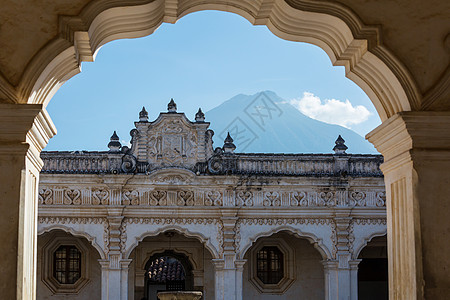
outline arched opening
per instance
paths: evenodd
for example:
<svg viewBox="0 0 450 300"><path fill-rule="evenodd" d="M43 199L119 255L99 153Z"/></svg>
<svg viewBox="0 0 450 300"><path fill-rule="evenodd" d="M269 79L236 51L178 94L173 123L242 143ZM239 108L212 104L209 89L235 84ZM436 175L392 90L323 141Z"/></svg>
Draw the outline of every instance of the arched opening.
<svg viewBox="0 0 450 300"><path fill-rule="evenodd" d="M379 114L382 115L383 120L397 112L410 110L416 104L414 94L417 90L404 69L393 59L394 63L382 62L376 58L365 48L368 45L358 45L358 40L354 39L352 33L347 32L347 35L342 35L350 38L343 43L334 43L325 39L321 40L316 37L302 37L306 40L318 44L327 49L330 57L337 58L336 63L346 64L349 69L349 76L353 76L358 83L365 86L368 90L373 89L372 92L368 91L373 101L378 101ZM68 52L54 60L52 54L52 62L48 59L43 59L45 54L36 56L37 58L34 62L30 63L30 68L25 74L25 79L21 84L20 89L23 90L24 98L30 99L29 103L42 103L49 100L51 96L53 88L74 74L77 67L77 59L91 55L98 49L86 49L82 47L76 49L62 50L60 47L56 52L53 44L52 47L47 47L46 52L61 53ZM131 28L127 27L122 31L112 33L108 32L102 37L93 35L89 37L93 42L94 48L115 38L134 37L144 34L149 34L153 29L152 25L145 24L144 28ZM176 11L171 11L172 14L161 13L161 15L172 21L184 13L197 9L196 5L188 6L180 9L180 14ZM100 15L100 13L107 10L96 6L97 13L87 14L93 18L89 20L84 20L92 32L101 32L100 27L91 26L94 18ZM252 18L255 23L263 23L268 25L283 33L282 26L273 25L274 20L269 21L269 16L258 17ZM279 14L281 20L289 19L289 9L277 6ZM236 5L229 9L253 17L251 9L246 10L241 7L237 8ZM114 19L114 13L104 15L96 22L97 24ZM219 5L206 3L204 7L218 8ZM74 39L76 44L81 45L85 45L81 39ZM296 32L288 34L284 33L286 39L291 34L295 36L296 34L301 35L301 33ZM40 64L43 68L50 67L44 71L34 67ZM301 24L295 27L306 29L304 28L308 26ZM37 79L29 77L39 77L33 74L42 74L44 75ZM385 99L381 100L376 100L378 96L382 97L385 93ZM404 88L397 84L400 79L397 78L403 78L401 83ZM82 35L87 34L87 28L81 31ZM120 24L113 24L115 29L120 28ZM33 96L26 95L27 91L32 91ZM341 30L340 23L333 27ZM360 41L366 42L364 33ZM340 34L336 33L329 35L333 37ZM395 74L389 70L396 69ZM355 28L361 23L356 22ZM334 22L324 22L330 25ZM386 61L389 61L390 55L388 55ZM284 19L282 12L286 13ZM381 72L386 69L388 72ZM394 82L392 86L388 84ZM394 99L391 103L389 99ZM310 24L307 20L306 25ZM408 93L407 98L404 94ZM290 32L288 29L284 32ZM73 37L71 34L69 40ZM264 18L268 19L264 22ZM345 25L345 29L349 29ZM342 49L338 49L340 45ZM394 97L391 97L393 92ZM375 79L372 77L379 77Z"/></svg>
<svg viewBox="0 0 450 300"><path fill-rule="evenodd" d="M373 300L388 300L388 269L387 246L387 235L379 237L375 237L363 248L358 257L361 260L358 266L358 299Z"/></svg>
<svg viewBox="0 0 450 300"><path fill-rule="evenodd" d="M155 236L150 236L145 238L134 248L129 257L132 261L130 266L129 277L129 296L135 299L140 299L157 300L157 293L163 291L201 291L203 294L203 299L209 299L214 297L214 267L212 263L212 255L202 243L195 238L185 236L174 231L169 230L161 233Z"/></svg>
<svg viewBox="0 0 450 300"><path fill-rule="evenodd" d="M243 299L314 299L322 299L325 297L324 284L324 269L322 263L322 256L307 239L300 238L290 232L282 231L267 237L262 237L255 241L252 246L248 249L244 256L247 261L244 266L243 281Z"/></svg>
<svg viewBox="0 0 450 300"><path fill-rule="evenodd" d="M145 285L145 297L150 300L151 299L157 300L157 293L164 291L188 291L193 290L193 269L188 257L184 254L175 252L172 250L167 250L163 252L155 254L146 262Z"/></svg>

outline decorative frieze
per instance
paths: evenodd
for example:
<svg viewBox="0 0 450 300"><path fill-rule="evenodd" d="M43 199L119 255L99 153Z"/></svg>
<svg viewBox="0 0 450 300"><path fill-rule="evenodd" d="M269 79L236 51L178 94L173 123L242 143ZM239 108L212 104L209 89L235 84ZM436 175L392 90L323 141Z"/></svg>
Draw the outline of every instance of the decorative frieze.
<svg viewBox="0 0 450 300"><path fill-rule="evenodd" d="M334 222L333 220L328 218L243 218L238 220L241 225L295 225L299 224L310 225L328 225Z"/></svg>
<svg viewBox="0 0 450 300"><path fill-rule="evenodd" d="M73 217L51 216L47 216L45 217L39 217L38 219L38 223L41 224L102 224L106 222L106 218L102 217Z"/></svg>
<svg viewBox="0 0 450 300"><path fill-rule="evenodd" d="M127 218L123 221L129 224L136 224L167 225L180 224L178 225L203 224L217 224L219 220L216 218L170 218L158 217L154 218L134 217Z"/></svg>
<svg viewBox="0 0 450 300"><path fill-rule="evenodd" d="M42 186L39 191L39 205L101 205L105 206L112 205L149 206L227 206L250 207L348 207L385 207L385 192L381 190L332 190L328 188L323 190L291 190L279 188L275 190L266 188L260 192L257 188L244 190L214 189L209 190L196 188L174 190L160 189L141 189L128 190L100 188L84 189Z"/></svg>

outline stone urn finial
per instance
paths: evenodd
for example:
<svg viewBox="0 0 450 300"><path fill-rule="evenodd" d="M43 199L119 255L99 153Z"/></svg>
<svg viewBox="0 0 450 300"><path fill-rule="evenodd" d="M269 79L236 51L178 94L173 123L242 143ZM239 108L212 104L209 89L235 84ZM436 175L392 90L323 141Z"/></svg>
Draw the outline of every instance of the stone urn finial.
<svg viewBox="0 0 450 300"><path fill-rule="evenodd" d="M335 145L333 149L336 155L337 154L346 154L346 150L349 148L345 145L345 141L340 134L335 142Z"/></svg>
<svg viewBox="0 0 450 300"><path fill-rule="evenodd" d="M204 122L205 120L205 115L202 111L200 107L199 109L195 116L195 121L198 122Z"/></svg>
<svg viewBox="0 0 450 300"><path fill-rule="evenodd" d="M139 114L139 121L142 122L148 122L148 113L145 108L144 105L143 107Z"/></svg>
<svg viewBox="0 0 450 300"><path fill-rule="evenodd" d="M234 153L234 151L236 148L235 144L232 142L234 141L230 135L229 131L225 140L224 139L224 144L222 148L225 154L226 153Z"/></svg>
<svg viewBox="0 0 450 300"><path fill-rule="evenodd" d="M108 143L108 147L110 152L119 152L121 147L121 142L120 144L119 138L115 130L110 138L110 142Z"/></svg>
<svg viewBox="0 0 450 300"><path fill-rule="evenodd" d="M174 98L172 98L168 105L168 112L171 113L176 113L177 111L177 106L173 99Z"/></svg>

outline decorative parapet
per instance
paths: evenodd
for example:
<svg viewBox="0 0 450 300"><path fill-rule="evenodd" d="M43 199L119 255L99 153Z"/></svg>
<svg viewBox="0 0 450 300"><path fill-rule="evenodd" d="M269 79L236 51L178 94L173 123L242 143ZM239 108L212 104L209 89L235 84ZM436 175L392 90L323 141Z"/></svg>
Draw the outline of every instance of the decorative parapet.
<svg viewBox="0 0 450 300"><path fill-rule="evenodd" d="M306 176L321 177L326 176L383 177L379 167L383 160L382 155L375 155L349 154L345 155L321 154L250 154L243 153L229 154L217 153L205 163L198 163L191 168L186 168L199 175L224 175L222 174L281 176ZM131 173L126 165L132 163L133 157L123 153L84 151L44 152L40 154L44 164L41 173L68 174L125 174L129 173L144 174L150 174L159 169L145 162L133 161L136 166Z"/></svg>
<svg viewBox="0 0 450 300"><path fill-rule="evenodd" d="M197 175L231 175L302 176L325 177L323 176L354 177L381 177L380 165L383 161L382 155L347 154L343 138L339 136L335 143L334 154L285 154L235 153L236 146L229 132L222 148L218 147L214 151L212 138L214 133L209 127L210 122L205 122L205 116L200 108L195 117L195 122L190 121L183 113L177 113L177 107L172 98L168 106L168 112L160 114L156 121L148 122L148 112L143 108L139 115L139 120L130 132L131 140L131 147L122 146L115 131L111 137L108 145L110 151L41 152L41 157L44 162L42 173L69 174L144 174L148 175L158 170L169 169L186 169Z"/></svg>

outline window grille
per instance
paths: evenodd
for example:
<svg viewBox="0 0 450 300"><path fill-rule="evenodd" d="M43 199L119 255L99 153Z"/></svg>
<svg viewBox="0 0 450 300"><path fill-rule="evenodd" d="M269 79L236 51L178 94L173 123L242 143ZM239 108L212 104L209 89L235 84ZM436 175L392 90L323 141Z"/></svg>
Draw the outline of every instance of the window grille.
<svg viewBox="0 0 450 300"><path fill-rule="evenodd" d="M58 248L54 253L53 270L54 268L54 276L57 281L62 284L74 284L81 276L81 252L74 246L63 245Z"/></svg>
<svg viewBox="0 0 450 300"><path fill-rule="evenodd" d="M265 284L275 284L279 283L284 276L283 254L277 247L273 246L267 246L262 248L258 251L257 256L257 277Z"/></svg>

